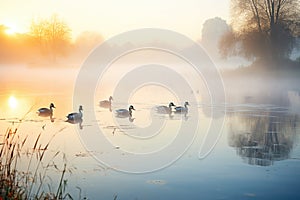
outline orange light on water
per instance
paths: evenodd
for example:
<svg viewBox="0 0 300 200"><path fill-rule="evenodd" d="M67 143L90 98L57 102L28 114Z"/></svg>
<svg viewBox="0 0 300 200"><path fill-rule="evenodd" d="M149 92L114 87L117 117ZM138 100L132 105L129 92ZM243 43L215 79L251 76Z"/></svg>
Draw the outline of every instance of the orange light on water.
<svg viewBox="0 0 300 200"><path fill-rule="evenodd" d="M10 96L8 102L9 106L11 109L15 109L17 107L18 103L17 99L13 96Z"/></svg>

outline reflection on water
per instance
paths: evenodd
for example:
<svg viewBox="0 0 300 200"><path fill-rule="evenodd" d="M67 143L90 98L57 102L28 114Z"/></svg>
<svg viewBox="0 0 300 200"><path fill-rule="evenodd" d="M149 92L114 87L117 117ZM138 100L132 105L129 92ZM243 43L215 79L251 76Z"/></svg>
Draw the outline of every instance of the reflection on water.
<svg viewBox="0 0 300 200"><path fill-rule="evenodd" d="M99 102L99 106L103 108L107 108L111 113L112 111L112 103L113 97L111 96L110 95L109 100L103 100Z"/></svg>
<svg viewBox="0 0 300 200"><path fill-rule="evenodd" d="M236 148L237 154L242 157L245 162L252 165L268 166L273 164L273 162L289 158L289 154L293 148L293 144L296 134L296 125L299 120L298 115L289 113L287 107L281 107L270 105L265 105L246 104L230 107L228 109L230 117L229 124L229 145Z"/></svg>
<svg viewBox="0 0 300 200"><path fill-rule="evenodd" d="M50 121L53 122L54 122L55 118L53 117L53 113L48 114L46 113L40 113L39 111L38 116L43 117L49 117Z"/></svg>
<svg viewBox="0 0 300 200"><path fill-rule="evenodd" d="M41 114L37 114L41 117L49 117L50 121L53 122L55 121L55 117L54 119L53 114L47 115Z"/></svg>
<svg viewBox="0 0 300 200"><path fill-rule="evenodd" d="M83 124L83 119L81 118L77 118L79 119L68 119L65 121L71 124L78 124L79 128L79 129L83 129L82 122Z"/></svg>
<svg viewBox="0 0 300 200"><path fill-rule="evenodd" d="M68 160L67 164L74 171L68 178L69 188L80 187L85 195L91 199L110 199L116 194L122 199L198 199L202 195L204 199L243 199L251 197L263 198L265 194L269 198L275 192L283 187L287 191L277 197L282 199L288 194L297 194L290 188L291 182L296 186L300 179L299 168L300 151L299 132L300 97L299 92L294 90L278 91L270 91L262 93L256 92L229 96L230 102L226 102L227 114L227 122L224 128L223 135L212 153L205 160L199 160L197 156L202 137L210 124L212 110L217 112L214 116L217 120L221 105L209 105L204 102L191 102L188 112L176 113L173 105L171 111L163 114L153 111L156 105L168 105L172 100L176 106L185 104L178 101L174 95L154 88L153 93L148 87L147 91L134 94L130 102L120 102L117 98L108 106L101 106L99 102L111 94L110 90L106 92L99 90L95 98L95 105L84 105L84 116L79 118L65 118L72 109L72 86L62 86L66 81L51 81L52 85L41 85L29 81L34 79L28 78L24 89L23 84L18 85L8 84L12 89L6 88L0 91L0 136L4 138L4 134L9 126L18 127L18 132L10 131L9 138L15 134L22 139L28 137L24 155L32 150L36 139L40 133L41 150L50 139L52 141L44 155L50 157L58 151L64 152ZM195 140L190 149L175 163L169 167L157 172L139 175L125 174L113 171L110 167L96 161L91 155L95 154L104 155L112 159L114 154L102 147L104 141L95 141L101 150L97 151L85 149L78 136L91 127L100 127L104 136L113 146L112 151L117 152L123 150L130 152L148 153L169 145L174 139L180 126L188 124L195 119L196 114L200 115L199 129L196 133ZM164 130L155 136L135 131L149 126L155 120L163 123ZM42 115L38 116L36 112L40 107L49 106L49 102L55 102L54 114L48 116ZM130 104L134 105L135 111L124 118L117 117L113 111L123 108L127 109ZM86 137L93 141L98 132L86 132ZM122 158L125 163L127 156L125 152ZM272 191L261 184L272 186ZM81 113L76 104L75 113ZM135 135L142 139L132 141ZM55 164L62 165L61 160L56 160ZM26 170L26 165L23 161L20 165ZM67 84L73 83L73 79L69 78ZM78 190L74 189L73 194L77 194ZM13 94L15 100L9 100ZM200 96L201 90L195 93ZM262 169L256 166L267 166ZM52 73L50 80L55 77ZM96 119L90 117L94 114ZM47 93L43 93L46 87Z"/></svg>

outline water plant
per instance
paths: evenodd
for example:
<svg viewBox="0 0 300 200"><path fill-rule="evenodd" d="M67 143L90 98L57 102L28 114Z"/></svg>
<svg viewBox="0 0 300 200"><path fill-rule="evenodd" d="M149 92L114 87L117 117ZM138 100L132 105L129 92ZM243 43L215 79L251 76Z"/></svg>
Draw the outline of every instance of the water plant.
<svg viewBox="0 0 300 200"><path fill-rule="evenodd" d="M47 143L44 146L41 141L41 132L36 138L32 148L28 148L28 135L22 138L18 131L19 126L17 127L12 127L8 128L3 136L3 140L0 144L0 200L9 200L13 199L16 200L45 199L74 199L70 194L66 192L67 181L65 178L66 173L71 171L67 169L67 163L65 155L59 151L54 152L49 152L48 148L56 134L64 130L63 128L54 133ZM51 178L48 174L49 170L54 170L59 172L60 176L56 181L51 179ZM55 161L61 154L63 159L62 166L58 166ZM49 182L53 181L58 189L54 190ZM45 159L46 152L52 153L49 159Z"/></svg>

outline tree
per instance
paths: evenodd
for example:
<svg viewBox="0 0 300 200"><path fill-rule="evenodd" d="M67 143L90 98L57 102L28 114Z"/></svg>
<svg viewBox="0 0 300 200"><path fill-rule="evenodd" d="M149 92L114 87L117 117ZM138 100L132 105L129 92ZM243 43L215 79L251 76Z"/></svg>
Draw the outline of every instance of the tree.
<svg viewBox="0 0 300 200"><path fill-rule="evenodd" d="M59 17L55 14L48 19L39 19L35 21L32 21L31 28L30 26L31 33L37 44L42 53L50 57L50 58L52 62L56 62L57 56L59 55L63 55L67 52L70 42L70 32L71 30L66 23L59 19Z"/></svg>
<svg viewBox="0 0 300 200"><path fill-rule="evenodd" d="M275 62L288 58L295 45L295 38L300 35L300 6L299 0L231 0L231 10L232 26L233 30L224 35L220 43L221 53L225 56L236 55L240 55L250 59L259 59L274 63Z"/></svg>
<svg viewBox="0 0 300 200"><path fill-rule="evenodd" d="M222 36L223 35L231 30L229 25L226 22L226 21L218 17L214 17L216 18L211 18L205 21L203 25L202 32L202 36L201 43L209 54L211 54L209 55L215 59L220 57L219 56L218 45Z"/></svg>

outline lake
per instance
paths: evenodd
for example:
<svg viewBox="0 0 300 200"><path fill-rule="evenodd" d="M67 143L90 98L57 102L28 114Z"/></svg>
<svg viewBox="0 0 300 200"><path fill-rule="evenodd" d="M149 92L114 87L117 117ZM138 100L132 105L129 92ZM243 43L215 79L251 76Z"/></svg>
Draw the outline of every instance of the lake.
<svg viewBox="0 0 300 200"><path fill-rule="evenodd" d="M122 100L114 93L115 83L125 70L111 76L103 77L103 82L99 81L90 104L83 102L83 121L72 123L66 122L68 113L78 112L79 103L74 94L79 69L67 68L28 68L24 66L1 66L0 113L0 135L3 139L8 128L19 129L15 133L20 140L27 139L21 153L21 162L17 163L20 171L27 171L30 158L29 153L39 136L40 151L49 141L43 161L43 166L51 162L43 189L48 192L47 182L55 192L64 163L67 165L67 172L64 177L67 181L66 190L76 199L247 199L299 199L300 171L300 93L298 80L280 80L251 79L224 79L226 98L226 102L211 104L202 97L203 86L187 91L183 91L183 96L190 95L194 98L186 97L190 104L188 113L158 114L154 108L158 105L168 105L171 100L177 105L183 105L185 101L175 93L158 84L144 85L135 89L126 102ZM55 105L52 122L49 117L38 117L37 110L42 107L48 107L52 101ZM131 117L118 118L114 112L117 108L126 108L131 104L136 108ZM99 107L99 101L108 99L111 94L114 98L111 109ZM34 169L35 164L31 164L29 171Z"/></svg>

